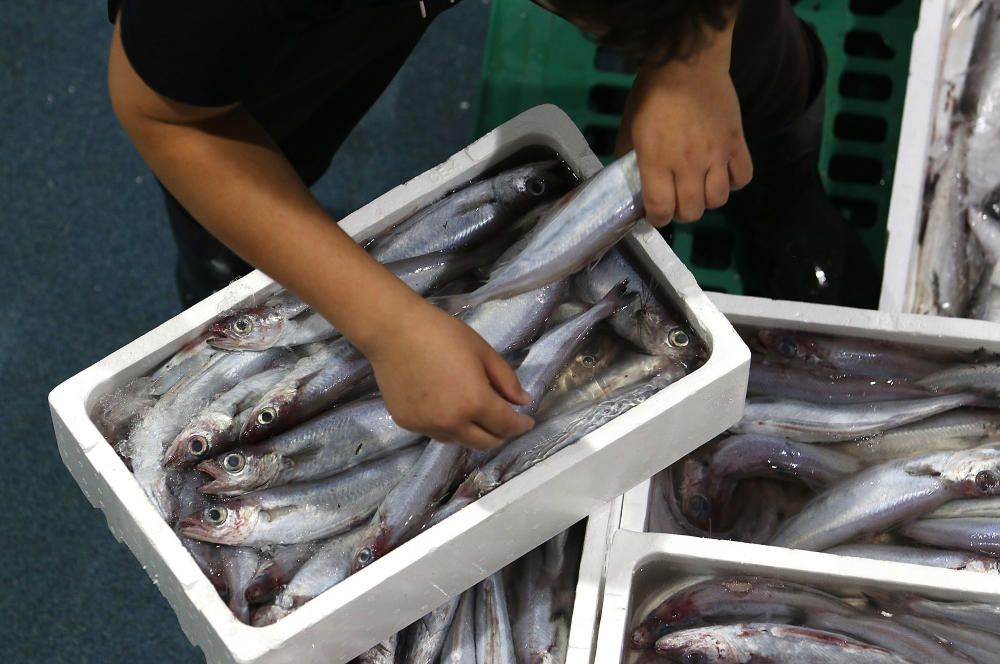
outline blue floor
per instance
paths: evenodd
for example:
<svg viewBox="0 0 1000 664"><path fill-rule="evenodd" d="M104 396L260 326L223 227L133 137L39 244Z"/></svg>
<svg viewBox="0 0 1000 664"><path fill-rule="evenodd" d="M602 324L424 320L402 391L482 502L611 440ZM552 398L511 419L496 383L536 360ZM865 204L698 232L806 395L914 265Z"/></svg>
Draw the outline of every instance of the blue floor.
<svg viewBox="0 0 1000 664"><path fill-rule="evenodd" d="M110 33L103 2L30 1L0 5L0 283L6 296L0 310L0 403L7 418L0 428L0 534L0 654L5 662L88 663L205 661L183 635L172 611L130 552L111 536L101 513L92 509L60 461L45 398L54 386L180 311L172 277L173 249L157 186L114 119L105 90L106 48ZM328 208L351 211L388 189L438 163L470 142L488 9L484 0L467 0L437 20L394 83L349 140L315 191Z"/></svg>

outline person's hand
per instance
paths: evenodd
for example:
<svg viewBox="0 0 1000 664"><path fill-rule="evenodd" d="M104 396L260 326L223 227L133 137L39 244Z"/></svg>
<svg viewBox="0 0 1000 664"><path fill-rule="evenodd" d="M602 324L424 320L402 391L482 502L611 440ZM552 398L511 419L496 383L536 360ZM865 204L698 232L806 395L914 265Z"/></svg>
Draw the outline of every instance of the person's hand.
<svg viewBox="0 0 1000 664"><path fill-rule="evenodd" d="M398 328L368 352L382 396L396 423L403 428L422 433L442 442L455 442L481 449L495 448L506 439L522 434L534 425L533 418L514 412L512 404L527 404L531 398L521 387L515 373L503 358L473 330L461 321L425 302L419 301L400 319Z"/></svg>
<svg viewBox="0 0 1000 664"><path fill-rule="evenodd" d="M727 34L722 33L714 44L689 60L672 61L662 66L641 71L635 82L627 104L616 146L616 155L635 149L642 182L647 222L661 228L673 219L690 222L700 219L706 209L719 208L727 202L730 191L739 189L749 183L753 170L751 158L743 134L739 104L728 70L729 64Z"/></svg>

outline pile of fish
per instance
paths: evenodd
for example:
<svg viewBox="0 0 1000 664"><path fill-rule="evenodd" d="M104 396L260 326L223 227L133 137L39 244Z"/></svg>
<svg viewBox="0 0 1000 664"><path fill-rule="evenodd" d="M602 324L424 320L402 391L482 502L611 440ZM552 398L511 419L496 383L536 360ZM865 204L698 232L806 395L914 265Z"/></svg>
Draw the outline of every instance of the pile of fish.
<svg viewBox="0 0 1000 664"><path fill-rule="evenodd" d="M714 537L870 558L995 573L1000 569L1000 361L981 352L968 353L868 340L760 328L741 331L752 352L748 399L743 419L726 434L678 462L655 478L649 526L654 531Z"/></svg>
<svg viewBox="0 0 1000 664"><path fill-rule="evenodd" d="M1000 163L996 156L1000 153L1000 0L969 0L959 4L964 10L964 19L979 21L963 83L949 82L957 103L951 108L946 127L937 127L936 132L946 136L943 154L932 158L928 203L921 235L912 308L917 313L976 318L1000 322Z"/></svg>
<svg viewBox="0 0 1000 664"><path fill-rule="evenodd" d="M426 438L396 425L379 395L368 360L319 315L284 290L262 302L221 317L162 366L102 398L94 418L149 497L241 620L256 625L269 625L413 537L613 419L704 363L706 351L683 320L658 299L616 244L641 216L641 193L634 154L599 172L553 204L572 184L566 167L556 162L537 162L507 170L457 190L374 239L366 248L411 287L457 315L511 362L531 401L517 410L536 417L536 428L492 451L476 451Z"/></svg>
<svg viewBox="0 0 1000 664"><path fill-rule="evenodd" d="M503 664L556 664L565 661L582 543L583 528L581 523L532 551L520 559L449 601L399 633L375 646L356 660L356 664L466 664L480 662Z"/></svg>
<svg viewBox="0 0 1000 664"><path fill-rule="evenodd" d="M995 664L1000 656L1000 607L981 603L937 601L903 593L872 592L845 597L797 583L765 577L735 576L716 578L688 578L654 597L654 607L635 626L629 635L636 663L673 662L679 664L743 664L754 662L780 664L857 662L867 664Z"/></svg>

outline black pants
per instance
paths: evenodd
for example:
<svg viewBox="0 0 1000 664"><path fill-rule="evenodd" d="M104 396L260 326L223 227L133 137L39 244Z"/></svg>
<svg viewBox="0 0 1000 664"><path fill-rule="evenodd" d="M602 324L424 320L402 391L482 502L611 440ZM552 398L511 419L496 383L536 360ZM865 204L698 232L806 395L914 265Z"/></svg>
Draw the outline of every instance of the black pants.
<svg viewBox="0 0 1000 664"><path fill-rule="evenodd" d="M307 185L313 184L325 172L338 148L388 85L435 16L454 4L449 0L425 0L372 9L351 9L307 34L295 52L289 54L275 72L275 93L246 100L244 105L276 142ZM734 33L731 73L741 104L744 127L749 139L779 130L802 114L821 81L816 80L823 56L816 41L792 11L788 0L743 0ZM226 284L227 280L251 271L250 266L210 235L165 189L166 210L178 248L177 280L184 303L190 305ZM293 86L286 82L293 71L298 82Z"/></svg>

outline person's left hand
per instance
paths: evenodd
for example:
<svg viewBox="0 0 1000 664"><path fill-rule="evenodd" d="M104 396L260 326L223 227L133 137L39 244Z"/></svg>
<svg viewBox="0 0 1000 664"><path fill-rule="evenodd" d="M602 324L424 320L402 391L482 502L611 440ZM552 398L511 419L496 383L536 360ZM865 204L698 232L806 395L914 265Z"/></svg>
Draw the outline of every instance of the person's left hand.
<svg viewBox="0 0 1000 664"><path fill-rule="evenodd" d="M744 138L738 99L728 72L728 48L723 57L707 49L690 60L678 60L640 72L630 94L616 145L616 155L635 148L642 182L647 222L660 228L674 219L690 223L700 219L706 209L719 208L727 202L730 191L740 189L750 182L753 171L752 161Z"/></svg>

